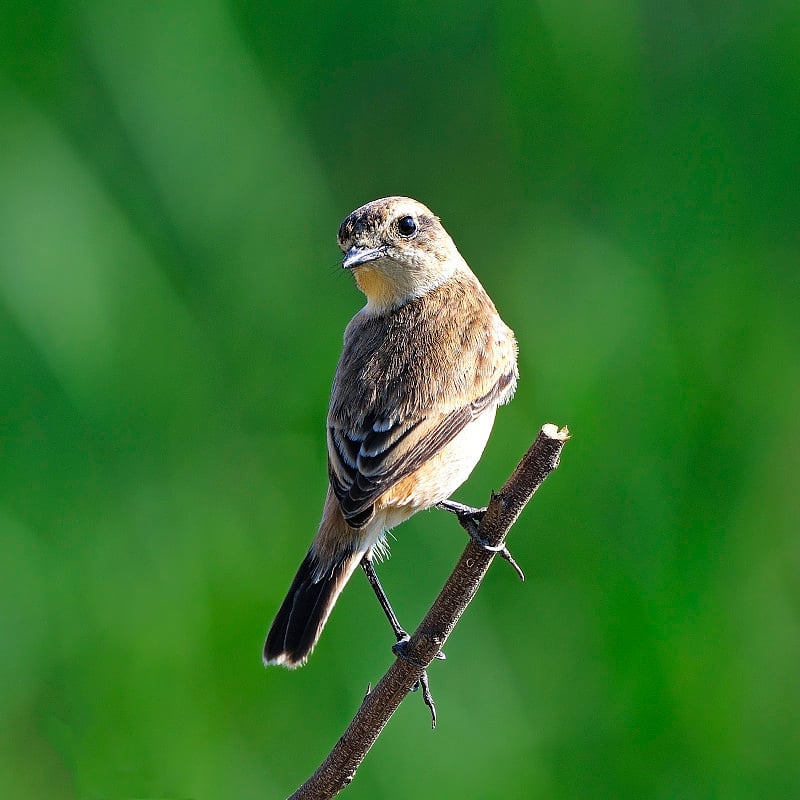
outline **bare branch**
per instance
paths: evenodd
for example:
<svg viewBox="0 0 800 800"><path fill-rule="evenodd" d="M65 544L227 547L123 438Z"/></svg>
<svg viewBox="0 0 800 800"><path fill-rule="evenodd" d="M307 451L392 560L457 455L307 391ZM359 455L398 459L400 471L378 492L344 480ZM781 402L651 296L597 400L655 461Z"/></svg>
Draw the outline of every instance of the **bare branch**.
<svg viewBox="0 0 800 800"><path fill-rule="evenodd" d="M367 694L354 718L331 752L310 778L290 796L289 800L326 800L333 797L352 780L358 768L396 708L421 678L425 668L436 658L461 615L476 593L496 553L483 548L471 539L439 595L411 638L403 657L398 657L374 689ZM495 548L504 543L506 535L529 500L545 479L558 465L561 451L569 436L567 428L559 430L555 425L546 424L500 492L494 493L479 527L480 537L489 545Z"/></svg>

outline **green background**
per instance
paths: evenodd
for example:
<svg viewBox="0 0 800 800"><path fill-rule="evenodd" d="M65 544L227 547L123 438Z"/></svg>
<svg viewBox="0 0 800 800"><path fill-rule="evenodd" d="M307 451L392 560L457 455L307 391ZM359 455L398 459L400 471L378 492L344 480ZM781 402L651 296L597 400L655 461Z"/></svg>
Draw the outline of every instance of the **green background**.
<svg viewBox="0 0 800 800"><path fill-rule="evenodd" d="M344 325L364 300L338 266L337 225L354 207L382 195L412 194L437 212L519 339L521 380L515 401L501 412L484 458L457 498L479 505L504 481L544 421L569 425L573 435L561 463L513 531L512 550L528 574L524 585L497 563L430 674L441 720L434 733L418 694L405 700L344 796L351 798L787 798L800 796L800 357L800 5L796 2L747 3L411 2L7 2L0 5L0 650L0 795L11 798L282 798L303 780L336 741L367 688L390 664L391 635L362 575L347 588L308 667L293 673L260 666L261 640L317 527L326 481L323 419ZM402 526L381 575L403 622L414 628L465 544L455 520L432 510Z"/></svg>

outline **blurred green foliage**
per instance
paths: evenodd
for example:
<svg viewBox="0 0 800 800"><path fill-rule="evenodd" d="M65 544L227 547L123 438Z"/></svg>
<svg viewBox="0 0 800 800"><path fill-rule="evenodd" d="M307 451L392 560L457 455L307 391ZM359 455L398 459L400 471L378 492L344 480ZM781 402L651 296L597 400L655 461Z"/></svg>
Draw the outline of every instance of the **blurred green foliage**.
<svg viewBox="0 0 800 800"><path fill-rule="evenodd" d="M484 460L457 497L479 505L503 482L543 421L571 425L563 462L513 531L513 550L529 576L522 586L505 565L496 565L430 676L442 718L434 734L417 695L405 701L348 790L347 798L496 797L788 798L800 796L800 413L800 5L791 2L671 3L393 3L119 2L4 2L0 8L0 589L3 641L0 663L0 792L6 798L282 798L313 770L391 659L389 630L361 577L348 586L309 666L294 674L260 667L261 639L317 526L325 484L324 417L342 330L362 299L338 266L335 232L345 213L378 195L411 194L436 210L519 338L522 380L514 404L501 412ZM454 520L432 511L405 524L381 573L402 620L412 628L427 608L464 543Z"/></svg>

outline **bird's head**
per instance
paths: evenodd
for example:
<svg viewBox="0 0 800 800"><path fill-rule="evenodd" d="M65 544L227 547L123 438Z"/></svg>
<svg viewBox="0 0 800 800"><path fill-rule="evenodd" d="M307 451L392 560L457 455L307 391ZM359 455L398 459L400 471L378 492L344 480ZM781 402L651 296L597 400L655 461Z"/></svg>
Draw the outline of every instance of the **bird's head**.
<svg viewBox="0 0 800 800"><path fill-rule="evenodd" d="M424 205L408 197L387 197L369 203L353 211L341 224L338 235L338 244L344 255L341 267L353 271L357 284L368 298L368 307L378 310L400 305L415 297L422 295L446 281L463 261L454 244L436 216Z"/></svg>

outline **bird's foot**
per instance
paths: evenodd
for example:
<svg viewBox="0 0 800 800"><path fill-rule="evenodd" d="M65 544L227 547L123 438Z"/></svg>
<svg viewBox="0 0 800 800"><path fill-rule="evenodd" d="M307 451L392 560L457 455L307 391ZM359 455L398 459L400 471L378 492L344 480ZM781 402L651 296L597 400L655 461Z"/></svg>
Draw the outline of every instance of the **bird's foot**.
<svg viewBox="0 0 800 800"><path fill-rule="evenodd" d="M524 573L503 542L496 546L491 545L479 535L479 525L486 512L486 508L476 508L450 500L444 500L436 505L442 509L454 514L458 520L477 546L489 552L496 553L509 563L522 581L526 580Z"/></svg>
<svg viewBox="0 0 800 800"><path fill-rule="evenodd" d="M416 668L422 671L418 681L412 686L411 691L416 691L422 688L422 693L423 701L430 711L432 728L436 727L437 718L436 707L430 690L426 667L421 663L412 658L407 653L409 638L407 634L391 648L394 654ZM446 659L444 653L440 651L435 658L442 660Z"/></svg>

